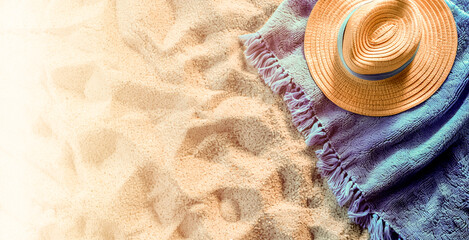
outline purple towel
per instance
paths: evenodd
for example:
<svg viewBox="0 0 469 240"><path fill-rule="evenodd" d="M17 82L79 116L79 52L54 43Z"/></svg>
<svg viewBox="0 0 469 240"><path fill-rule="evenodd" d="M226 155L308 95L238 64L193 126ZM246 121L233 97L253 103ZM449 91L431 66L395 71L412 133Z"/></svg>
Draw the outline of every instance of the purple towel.
<svg viewBox="0 0 469 240"><path fill-rule="evenodd" d="M323 149L316 152L318 157L317 168L328 182L340 205L348 205L350 218L361 226L369 229L371 239L469 239L469 102L467 85L469 72L469 2L465 0L446 0L455 17L458 33L458 47L456 59L451 72L444 84L432 97L419 106L397 115L386 117L370 117L354 114L339 108L324 96L311 77L303 54L303 38L308 17L316 0L285 0L279 7L262 29L257 32L239 37L246 47L245 55L271 89L283 97L292 115L292 120L297 128L305 137L307 146L322 145Z"/></svg>

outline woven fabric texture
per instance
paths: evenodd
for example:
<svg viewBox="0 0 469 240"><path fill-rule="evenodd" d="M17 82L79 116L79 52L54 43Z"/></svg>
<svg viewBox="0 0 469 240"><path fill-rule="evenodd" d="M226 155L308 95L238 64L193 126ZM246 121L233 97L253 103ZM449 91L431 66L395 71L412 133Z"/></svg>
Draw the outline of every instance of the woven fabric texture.
<svg viewBox="0 0 469 240"><path fill-rule="evenodd" d="M456 20L458 35L458 47L456 59L450 74L439 90L424 103L397 115L385 117L369 117L355 114L344 110L335 105L323 95L311 77L303 53L304 32L309 15L315 4L316 0L285 0L268 21L258 32L239 37L246 47L245 55L248 61L257 68L261 77L272 90L283 98L291 113L293 123L304 136L307 145L321 145L324 149L317 151L317 168L327 180L340 205L348 206L350 219L369 230L371 239L469 239L469 88L467 84L469 76L469 2L464 0L446 0Z"/></svg>

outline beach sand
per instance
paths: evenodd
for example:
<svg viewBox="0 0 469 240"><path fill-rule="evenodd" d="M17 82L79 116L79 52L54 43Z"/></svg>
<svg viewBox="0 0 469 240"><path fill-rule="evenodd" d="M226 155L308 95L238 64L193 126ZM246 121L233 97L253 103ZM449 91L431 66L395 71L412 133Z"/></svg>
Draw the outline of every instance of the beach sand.
<svg viewBox="0 0 469 240"><path fill-rule="evenodd" d="M238 36L258 30L275 10L282 0L151 0L79 1L37 1L28 7L30 13L36 13L36 19L28 23L30 27L8 32L13 42L22 38L37 50L35 68L29 69L35 84L28 88L29 100L35 103L34 111L28 113L27 149L18 150L3 146L1 153L18 161L3 169L0 210L5 215L1 218L3 239L22 239L15 236L21 231L26 239L368 239L368 233L349 221L345 208L339 207L332 193L316 171L315 148L308 148L293 125L288 111L280 98L272 93L259 77L255 69L246 63ZM12 185L8 176L22 177L21 185ZM22 189L29 189L22 195L17 194ZM23 196L20 202L14 199Z"/></svg>

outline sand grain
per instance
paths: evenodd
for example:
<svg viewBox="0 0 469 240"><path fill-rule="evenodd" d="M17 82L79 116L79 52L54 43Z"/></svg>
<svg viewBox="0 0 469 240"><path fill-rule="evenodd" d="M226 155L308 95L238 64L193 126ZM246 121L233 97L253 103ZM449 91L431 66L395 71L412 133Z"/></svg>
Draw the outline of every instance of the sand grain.
<svg viewBox="0 0 469 240"><path fill-rule="evenodd" d="M45 100L33 126L38 147L28 158L44 169L39 174L49 175L38 184L50 194L35 195L34 201L48 219L39 225L39 220L31 224L39 239L331 239L366 239L366 234L349 222L343 209L337 206L315 169L314 149L307 148L302 138L291 124L290 116L280 98L271 93L253 68L246 64L237 36L258 30L266 21L282 0L210 0L80 1L42 1L46 12L39 30L45 53L39 91Z"/></svg>

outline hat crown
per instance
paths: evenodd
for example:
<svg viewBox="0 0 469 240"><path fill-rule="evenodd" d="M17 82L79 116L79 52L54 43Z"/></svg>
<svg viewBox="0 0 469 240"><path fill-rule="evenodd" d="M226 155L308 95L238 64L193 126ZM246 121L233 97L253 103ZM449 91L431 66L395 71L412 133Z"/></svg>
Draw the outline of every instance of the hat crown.
<svg viewBox="0 0 469 240"><path fill-rule="evenodd" d="M378 26L376 30L371 34L370 39L370 44L373 45L377 45L382 44L387 41L395 35L397 31L397 24L393 23L385 22L380 26Z"/></svg>
<svg viewBox="0 0 469 240"><path fill-rule="evenodd" d="M417 5L410 0L374 0L359 7L351 16L346 25L343 40L343 55L346 65L354 72L360 74L381 74L391 72L400 68L412 59L418 49L421 38L421 32L420 13Z"/></svg>

